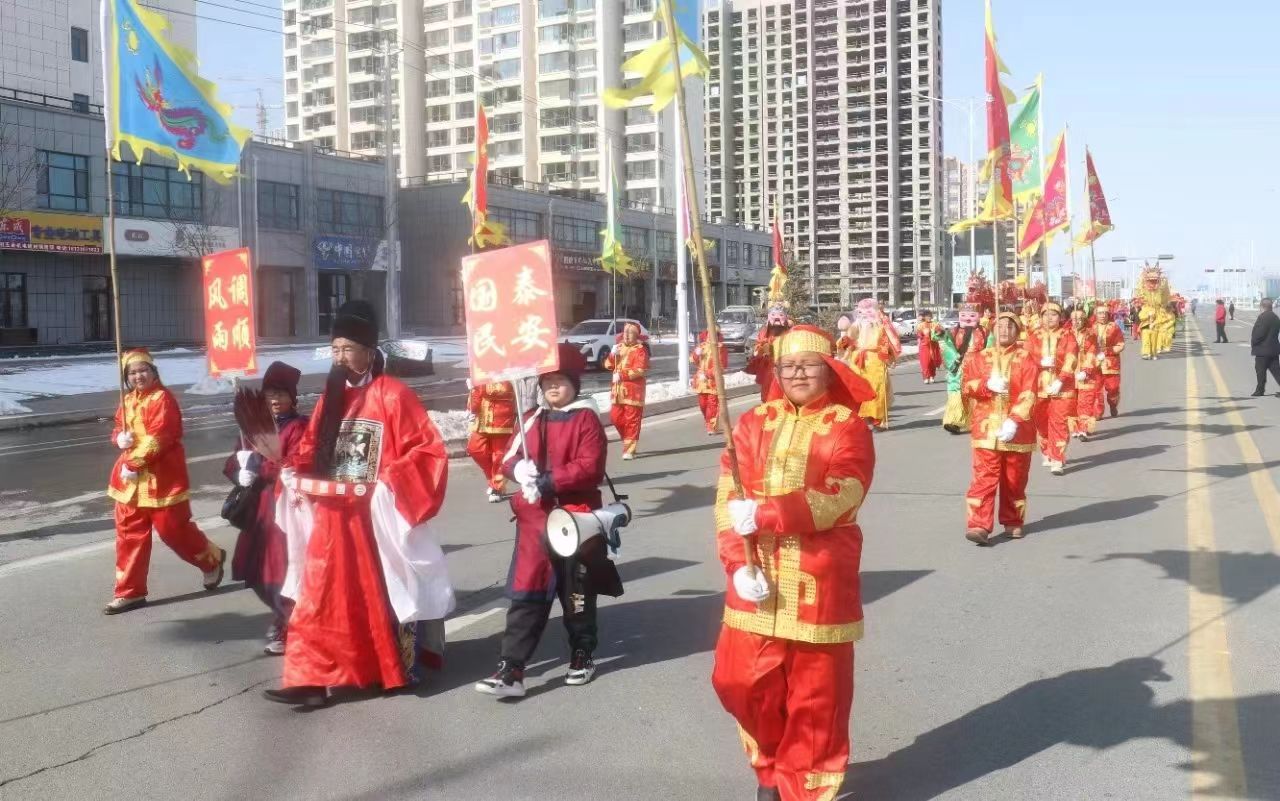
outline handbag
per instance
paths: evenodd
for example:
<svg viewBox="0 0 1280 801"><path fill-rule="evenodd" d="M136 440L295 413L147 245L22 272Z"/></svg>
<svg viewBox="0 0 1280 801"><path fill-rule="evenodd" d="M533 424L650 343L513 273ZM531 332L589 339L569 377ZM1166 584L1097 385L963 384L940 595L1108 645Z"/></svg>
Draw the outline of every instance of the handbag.
<svg viewBox="0 0 1280 801"><path fill-rule="evenodd" d="M249 528L254 522L256 518L263 486L261 480L255 480L250 487L243 487L237 484L231 489L222 505L220 516L233 526L242 530Z"/></svg>

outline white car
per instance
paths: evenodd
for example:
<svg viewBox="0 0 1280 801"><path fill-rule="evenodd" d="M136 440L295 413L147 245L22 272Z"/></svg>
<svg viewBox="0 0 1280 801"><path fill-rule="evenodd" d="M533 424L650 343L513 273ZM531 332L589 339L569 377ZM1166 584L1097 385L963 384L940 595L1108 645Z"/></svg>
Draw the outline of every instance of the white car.
<svg viewBox="0 0 1280 801"><path fill-rule="evenodd" d="M559 337L558 342L578 346L589 363L603 370L605 360L611 352L616 341L616 337L627 323L633 323L639 326L642 337L647 337L648 331L639 321L620 317L616 322L611 319L590 319L577 324L565 334Z"/></svg>

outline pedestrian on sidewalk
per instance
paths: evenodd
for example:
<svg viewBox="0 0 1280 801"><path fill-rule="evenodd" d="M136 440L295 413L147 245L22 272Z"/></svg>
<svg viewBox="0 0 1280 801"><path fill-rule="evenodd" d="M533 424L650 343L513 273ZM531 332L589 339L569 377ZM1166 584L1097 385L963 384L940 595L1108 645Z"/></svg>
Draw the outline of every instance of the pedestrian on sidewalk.
<svg viewBox="0 0 1280 801"><path fill-rule="evenodd" d="M962 392L971 405L972 480L966 495L967 513L966 538L980 546L989 546L996 515L996 501L999 494L999 519L1008 534L1016 540L1022 537L1026 514L1026 492L1032 451L1036 448L1036 431L1033 422L1037 400L1037 378L1039 371L1036 356L1018 345L1019 317L1011 312L1004 312L997 317L995 345L976 354L974 359L966 363Z"/></svg>
<svg viewBox="0 0 1280 801"><path fill-rule="evenodd" d="M734 498L728 453L722 457L715 511L716 541L727 584L723 622L716 647L712 684L725 710L734 717L758 784L755 798L765 801L814 801L837 797L850 755L849 725L854 693L855 642L863 635L859 566L864 536L856 517L874 476L875 450L869 426L856 411L876 394L871 384L835 356L836 343L828 333L811 325L797 325L781 339L769 401L737 419L733 435L744 498Z"/></svg>
<svg viewBox="0 0 1280 801"><path fill-rule="evenodd" d="M1229 304L1228 309L1229 314L1232 321L1234 321L1234 317L1235 307L1234 300L1232 299Z"/></svg>
<svg viewBox="0 0 1280 801"><path fill-rule="evenodd" d="M1224 343L1228 342L1226 335L1225 328L1227 320L1227 310L1222 299L1216 300L1215 317L1215 321L1217 337L1214 344Z"/></svg>
<svg viewBox="0 0 1280 801"><path fill-rule="evenodd" d="M379 689L386 693L425 681L427 668L441 668L444 649L444 618L455 608L454 594L433 520L443 505L448 477L448 457L442 437L416 394L400 381L384 374L383 356L377 348L378 320L371 303L353 299L341 305L332 325L332 365L322 394L299 446L280 475L284 490L275 510L287 538L289 566L282 593L294 600L285 652L282 689L265 690L267 700L312 708L327 705L335 688Z"/></svg>
<svg viewBox="0 0 1280 801"><path fill-rule="evenodd" d="M288 565L286 536L276 523L276 504L281 490L278 480L282 466L295 453L310 420L297 412L297 387L302 372L288 364L277 361L268 366L262 381L262 388L279 435L281 462L274 461L255 451L246 449L244 443L226 460L223 473L249 497L251 516L241 526L232 557L232 578L244 582L274 614L267 632L264 654L280 656L284 655L288 622L293 606L293 601L280 595Z"/></svg>
<svg viewBox="0 0 1280 801"><path fill-rule="evenodd" d="M1265 394L1266 375L1269 371L1280 385L1280 319L1273 310L1273 299L1265 298L1260 301L1260 312L1255 321L1251 337L1251 352L1255 360L1256 388L1252 395L1256 397Z"/></svg>
<svg viewBox="0 0 1280 801"><path fill-rule="evenodd" d="M146 349L134 349L122 355L121 366L128 389L116 414L112 440L121 451L109 480L108 496L115 501L116 555L116 578L114 598L104 609L104 614L114 615L146 605L152 528L181 559L201 569L204 589L213 590L222 583L226 552L209 541L192 519L189 498L190 485L182 440L183 426L181 410L175 397L162 383L152 356Z"/></svg>
<svg viewBox="0 0 1280 801"><path fill-rule="evenodd" d="M542 375L539 381L547 407L530 410L524 421L524 452L517 436L507 454L505 474L521 486L511 501L516 521L516 543L507 577L506 595L510 601L496 672L473 685L476 692L501 697L524 697L524 670L537 647L550 616L553 601L558 597L572 655L565 681L569 685L586 685L596 673L593 655L598 643L597 600L600 594L616 597L622 594L621 579L607 553L604 537L591 537L571 560L550 553L546 531L549 512L558 506L572 512L590 512L603 507L599 485L605 477L608 442L592 397L579 398L580 381L587 364L578 347L559 345L559 371Z"/></svg>

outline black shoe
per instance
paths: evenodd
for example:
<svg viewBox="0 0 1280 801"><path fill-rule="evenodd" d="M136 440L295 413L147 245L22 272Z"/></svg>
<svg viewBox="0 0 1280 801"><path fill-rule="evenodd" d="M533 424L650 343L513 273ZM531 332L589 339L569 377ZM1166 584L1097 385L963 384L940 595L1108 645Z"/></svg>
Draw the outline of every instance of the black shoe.
<svg viewBox="0 0 1280 801"><path fill-rule="evenodd" d="M758 786L755 797L757 801L781 801L781 796L777 787L772 787Z"/></svg>
<svg viewBox="0 0 1280 801"><path fill-rule="evenodd" d="M270 689L263 691L263 697L267 700L279 703L315 708L327 706L329 702L329 698L326 688L311 686L301 686L297 687L285 688L276 690Z"/></svg>
<svg viewBox="0 0 1280 801"><path fill-rule="evenodd" d="M473 688L478 692L499 697L523 697L526 693L523 682L524 674L524 667L510 660L503 659L499 662L497 670L491 676L476 683Z"/></svg>
<svg viewBox="0 0 1280 801"><path fill-rule="evenodd" d="M596 667L590 653L582 649L574 651L566 678L566 685L584 685L590 682L596 671Z"/></svg>
<svg viewBox="0 0 1280 801"><path fill-rule="evenodd" d="M1251 393L1251 397L1261 397L1265 395L1265 391L1260 389Z"/></svg>

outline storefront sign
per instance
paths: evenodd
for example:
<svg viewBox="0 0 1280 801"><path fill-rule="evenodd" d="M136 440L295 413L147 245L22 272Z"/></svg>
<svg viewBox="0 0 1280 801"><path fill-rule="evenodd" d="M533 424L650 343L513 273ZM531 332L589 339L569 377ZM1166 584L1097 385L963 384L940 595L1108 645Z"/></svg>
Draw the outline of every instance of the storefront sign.
<svg viewBox="0 0 1280 801"><path fill-rule="evenodd" d="M0 217L0 249L24 250L68 253L103 254L103 230L102 219L98 217L30 211L22 211Z"/></svg>
<svg viewBox="0 0 1280 801"><path fill-rule="evenodd" d="M115 222L115 238L112 244L118 256L178 258L196 258L226 250L239 242L239 233L235 227L209 225L203 222L128 218L117 218Z"/></svg>
<svg viewBox="0 0 1280 801"><path fill-rule="evenodd" d="M555 251L553 255L555 268L559 271L566 271L601 272L602 268L597 260L598 255L578 252Z"/></svg>
<svg viewBox="0 0 1280 801"><path fill-rule="evenodd" d="M213 254L202 258L203 300L209 374L216 377L226 373L249 375L256 373L256 335L253 312L254 306L251 256L248 247Z"/></svg>
<svg viewBox="0 0 1280 801"><path fill-rule="evenodd" d="M461 271L471 379L475 385L553 372L559 365L557 347L557 321L549 242L542 241L493 250L463 258Z"/></svg>
<svg viewBox="0 0 1280 801"><path fill-rule="evenodd" d="M371 239L339 235L319 235L313 239L313 259L317 269L366 270L378 267L378 254L380 243Z"/></svg>

